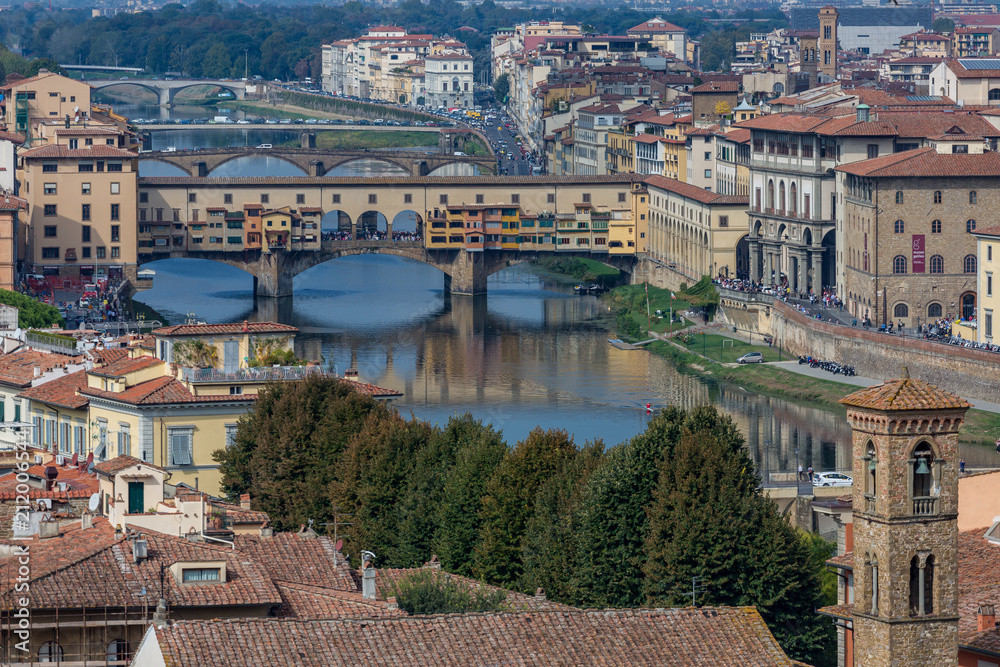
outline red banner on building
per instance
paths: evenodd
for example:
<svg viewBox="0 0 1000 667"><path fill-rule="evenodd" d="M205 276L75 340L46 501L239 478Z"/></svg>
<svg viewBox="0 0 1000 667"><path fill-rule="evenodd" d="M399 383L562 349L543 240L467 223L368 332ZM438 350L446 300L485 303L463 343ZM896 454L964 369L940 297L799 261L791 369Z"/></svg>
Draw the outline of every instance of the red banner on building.
<svg viewBox="0 0 1000 667"><path fill-rule="evenodd" d="M925 235L913 235L912 240L912 273L925 273Z"/></svg>

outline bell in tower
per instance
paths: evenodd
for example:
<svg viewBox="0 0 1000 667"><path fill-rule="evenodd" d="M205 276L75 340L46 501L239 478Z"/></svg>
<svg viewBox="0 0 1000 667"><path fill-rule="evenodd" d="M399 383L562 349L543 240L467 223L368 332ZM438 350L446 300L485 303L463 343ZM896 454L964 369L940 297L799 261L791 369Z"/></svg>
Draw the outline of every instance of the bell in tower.
<svg viewBox="0 0 1000 667"><path fill-rule="evenodd" d="M853 393L842 399L853 434L854 601L852 613L855 664L870 667L905 665L912 667L954 667L958 665L957 524L959 456L958 433L970 403L923 381L906 377Z"/></svg>

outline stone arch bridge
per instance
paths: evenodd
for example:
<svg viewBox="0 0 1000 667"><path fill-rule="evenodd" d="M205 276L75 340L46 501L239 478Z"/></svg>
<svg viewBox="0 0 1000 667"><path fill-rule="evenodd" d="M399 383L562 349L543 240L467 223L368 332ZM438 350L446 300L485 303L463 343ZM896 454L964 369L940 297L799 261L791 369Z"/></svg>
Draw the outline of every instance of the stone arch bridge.
<svg viewBox="0 0 1000 667"><path fill-rule="evenodd" d="M202 86L211 86L221 88L233 93L236 99L244 99L246 93L244 81L204 80L177 80L129 79L125 80L103 79L86 81L93 88L98 90L121 86L136 86L147 90L157 95L159 106L171 107L177 93L188 88Z"/></svg>
<svg viewBox="0 0 1000 667"><path fill-rule="evenodd" d="M420 241L396 242L389 240L362 240L357 241L324 241L320 250L249 249L239 253L223 251L199 251L189 250L157 255L145 261L182 257L202 259L224 263L250 273L254 278L254 291L257 296L274 297L292 296L292 278L304 271L327 261L342 257L366 254L388 254L415 260L435 267L443 272L445 291L453 294L466 295L485 294L487 277L504 268L542 257L563 256L595 259L632 276L638 258L634 255L611 255L586 251L532 251L495 249L484 252L468 252L463 249L426 249Z"/></svg>
<svg viewBox="0 0 1000 667"><path fill-rule="evenodd" d="M241 158L254 156L277 158L300 168L309 177L322 177L335 168L358 160L375 160L397 166L411 176L426 176L441 167L453 164L472 164L478 166L481 173L494 173L497 160L492 156L455 155L451 152L437 154L417 151L334 150L306 148L238 148L207 149L192 151L153 151L140 153L139 160L164 162L177 167L191 177L205 177L222 165Z"/></svg>

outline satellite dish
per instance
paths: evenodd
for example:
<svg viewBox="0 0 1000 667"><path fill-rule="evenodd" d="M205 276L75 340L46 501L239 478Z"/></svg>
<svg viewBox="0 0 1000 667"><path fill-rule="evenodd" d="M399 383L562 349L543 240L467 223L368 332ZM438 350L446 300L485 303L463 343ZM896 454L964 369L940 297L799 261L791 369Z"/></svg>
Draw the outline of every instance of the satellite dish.
<svg viewBox="0 0 1000 667"><path fill-rule="evenodd" d="M80 108L78 105L74 107L74 114L77 114L78 116L80 109Z"/></svg>
<svg viewBox="0 0 1000 667"><path fill-rule="evenodd" d="M97 512L100 502L100 497L99 493L94 493L89 497L88 507L89 511L93 512Z"/></svg>
<svg viewBox="0 0 1000 667"><path fill-rule="evenodd" d="M338 552L342 549L343 545L343 540L339 538L335 544L335 548Z"/></svg>

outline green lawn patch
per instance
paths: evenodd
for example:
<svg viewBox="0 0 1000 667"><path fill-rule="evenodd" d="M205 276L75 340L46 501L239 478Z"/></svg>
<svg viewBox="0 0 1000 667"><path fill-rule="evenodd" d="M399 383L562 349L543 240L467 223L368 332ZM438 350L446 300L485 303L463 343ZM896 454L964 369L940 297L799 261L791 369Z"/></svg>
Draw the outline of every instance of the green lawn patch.
<svg viewBox="0 0 1000 667"><path fill-rule="evenodd" d="M317 132L316 144L318 148L342 150L364 149L401 148L433 145L437 143L437 135L433 133L401 130L397 131L389 131L336 130L330 131Z"/></svg>
<svg viewBox="0 0 1000 667"><path fill-rule="evenodd" d="M756 345L752 345L743 341L716 334L702 333L680 335L674 340L694 352L700 354L720 363L733 363L744 354L751 351L760 352L766 361L788 360L788 353L780 353L779 349Z"/></svg>

